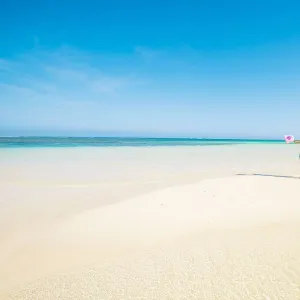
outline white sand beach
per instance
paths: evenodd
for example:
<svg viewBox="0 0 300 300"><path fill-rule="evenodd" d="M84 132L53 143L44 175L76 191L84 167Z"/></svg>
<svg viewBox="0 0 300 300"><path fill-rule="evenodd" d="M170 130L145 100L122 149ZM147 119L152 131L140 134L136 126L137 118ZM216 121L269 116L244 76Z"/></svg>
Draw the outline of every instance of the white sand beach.
<svg viewBox="0 0 300 300"><path fill-rule="evenodd" d="M237 145L231 146L131 148L10 149L0 151L0 300L126 299L256 299L286 299L293 300L300 299L300 162L298 158L299 147L295 145Z"/></svg>

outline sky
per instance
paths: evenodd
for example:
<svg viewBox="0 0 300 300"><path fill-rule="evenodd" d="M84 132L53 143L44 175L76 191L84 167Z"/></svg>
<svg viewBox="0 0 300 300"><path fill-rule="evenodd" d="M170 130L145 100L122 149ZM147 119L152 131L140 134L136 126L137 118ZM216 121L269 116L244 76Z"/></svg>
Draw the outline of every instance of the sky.
<svg viewBox="0 0 300 300"><path fill-rule="evenodd" d="M101 136L122 136L242 138L281 138L285 134L293 134L300 138L300 1L258 0L247 1L233 0L196 1L184 0L131 0L87 1L2 0L0 14L0 136L40 135Z"/></svg>

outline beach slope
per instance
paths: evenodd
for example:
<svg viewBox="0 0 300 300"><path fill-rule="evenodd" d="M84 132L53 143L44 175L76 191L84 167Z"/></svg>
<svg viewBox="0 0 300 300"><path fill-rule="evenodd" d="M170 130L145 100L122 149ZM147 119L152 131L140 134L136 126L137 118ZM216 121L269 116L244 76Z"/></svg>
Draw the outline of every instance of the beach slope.
<svg viewBox="0 0 300 300"><path fill-rule="evenodd" d="M258 176L237 175L229 177L205 180L199 183L172 187L137 196L117 203L79 212L77 214L60 218L44 227L23 231L21 235L15 235L13 240L7 239L0 251L0 299L36 300L73 299L264 299L300 299L300 181L298 177ZM24 198L30 197L30 189L27 195L23 194Z"/></svg>

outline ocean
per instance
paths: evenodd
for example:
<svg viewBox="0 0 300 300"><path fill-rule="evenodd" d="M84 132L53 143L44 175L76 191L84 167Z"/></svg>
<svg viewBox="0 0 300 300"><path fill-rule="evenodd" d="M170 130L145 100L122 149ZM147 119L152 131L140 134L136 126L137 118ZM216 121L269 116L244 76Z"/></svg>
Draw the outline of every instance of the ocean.
<svg viewBox="0 0 300 300"><path fill-rule="evenodd" d="M170 146L197 146L228 145L251 144L280 144L285 143L284 140L270 140L248 139L208 139L186 138L143 138L97 137L0 137L0 148L22 148L45 147L147 147Z"/></svg>

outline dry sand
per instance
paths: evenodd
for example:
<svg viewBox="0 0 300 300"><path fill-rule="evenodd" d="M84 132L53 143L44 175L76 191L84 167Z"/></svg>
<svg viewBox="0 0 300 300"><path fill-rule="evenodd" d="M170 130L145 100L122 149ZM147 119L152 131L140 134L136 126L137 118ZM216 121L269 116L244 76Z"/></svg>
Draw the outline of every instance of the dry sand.
<svg viewBox="0 0 300 300"><path fill-rule="evenodd" d="M124 149L119 152L89 149L66 152L35 151L11 153L4 152L0 161L0 215L0 300L110 299L300 299L300 192L299 167L295 148L270 146L270 148L226 147L197 148L189 149ZM252 173L261 173L268 176L257 176ZM119 174L115 169L119 165ZM226 161L221 161L222 154Z"/></svg>

